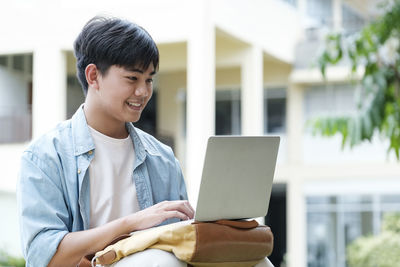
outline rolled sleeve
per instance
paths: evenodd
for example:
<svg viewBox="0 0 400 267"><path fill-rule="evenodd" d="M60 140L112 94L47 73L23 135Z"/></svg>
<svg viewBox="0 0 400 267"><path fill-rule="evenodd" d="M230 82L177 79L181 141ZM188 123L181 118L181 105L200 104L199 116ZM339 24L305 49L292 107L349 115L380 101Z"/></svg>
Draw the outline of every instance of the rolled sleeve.
<svg viewBox="0 0 400 267"><path fill-rule="evenodd" d="M17 187L17 192L18 208L21 232L21 242L27 266L33 266L38 267L47 265L55 253L60 242L69 231L67 226L71 219L69 213L62 189L61 174L57 169L56 164L49 158L42 159L30 152L24 152L21 161L20 175Z"/></svg>

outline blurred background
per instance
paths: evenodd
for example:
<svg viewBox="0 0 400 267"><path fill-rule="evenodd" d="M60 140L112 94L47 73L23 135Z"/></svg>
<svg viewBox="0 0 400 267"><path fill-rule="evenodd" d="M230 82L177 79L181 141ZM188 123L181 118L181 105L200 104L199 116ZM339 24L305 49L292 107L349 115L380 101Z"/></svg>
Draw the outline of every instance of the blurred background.
<svg viewBox="0 0 400 267"><path fill-rule="evenodd" d="M348 266L346 246L361 236L380 234L382 227L382 219L386 213L400 211L400 166L395 156L387 153L388 141L376 135L368 142L354 147L341 149L341 138L338 134L330 138L315 137L306 125L312 117L326 115L353 114L357 107L354 99L362 75L353 75L350 82L350 65L345 63L328 68L326 80L322 76L316 62L323 47L325 34L335 31L350 37L383 12L377 8L378 0L158 0L138 1L134 0L94 1L60 0L15 0L0 2L0 200L0 243L1 255L21 256L15 191L21 153L30 141L53 127L57 122L70 118L85 99L75 74L75 59L73 55L73 42L86 22L95 15L106 15L126 18L144 27L157 42L160 53L160 68L155 80L153 97L137 126L154 135L172 147L183 168L191 202L195 207L207 139L211 135L280 135L281 141L269 212L264 221L271 227L275 237L274 251L270 258L275 266L343 267Z"/></svg>

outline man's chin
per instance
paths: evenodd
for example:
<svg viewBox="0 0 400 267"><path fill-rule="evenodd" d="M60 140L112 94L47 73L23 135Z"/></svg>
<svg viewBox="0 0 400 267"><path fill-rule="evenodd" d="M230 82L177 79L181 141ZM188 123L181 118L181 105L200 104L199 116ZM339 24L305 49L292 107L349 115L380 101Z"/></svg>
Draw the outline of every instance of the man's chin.
<svg viewBox="0 0 400 267"><path fill-rule="evenodd" d="M129 122L134 123L138 122L140 119L140 117L137 118L131 119L130 118Z"/></svg>

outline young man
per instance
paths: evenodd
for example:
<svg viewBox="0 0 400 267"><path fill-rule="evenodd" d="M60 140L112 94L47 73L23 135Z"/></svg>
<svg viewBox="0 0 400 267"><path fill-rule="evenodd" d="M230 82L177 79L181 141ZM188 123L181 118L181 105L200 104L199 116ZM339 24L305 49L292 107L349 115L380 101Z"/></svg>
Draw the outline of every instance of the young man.
<svg viewBox="0 0 400 267"><path fill-rule="evenodd" d="M159 56L157 47L148 33L142 28L130 22L114 18L106 18L96 17L88 22L76 40L74 48L77 61L77 75L86 96L85 103L79 108L71 119L61 123L54 129L33 142L22 155L20 175L17 192L23 250L28 267L55 266L76 266L83 256L91 254L102 249L111 241L120 235L174 221L194 218L194 212L188 201L185 185L180 167L170 148L162 144L153 137L134 127L132 123L138 121L142 112L152 95L152 79L158 68Z"/></svg>

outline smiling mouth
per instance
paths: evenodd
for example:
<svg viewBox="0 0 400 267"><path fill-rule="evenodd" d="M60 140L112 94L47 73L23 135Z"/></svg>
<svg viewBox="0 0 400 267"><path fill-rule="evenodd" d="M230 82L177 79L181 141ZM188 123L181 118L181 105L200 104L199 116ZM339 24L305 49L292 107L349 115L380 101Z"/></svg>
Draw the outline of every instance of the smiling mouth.
<svg viewBox="0 0 400 267"><path fill-rule="evenodd" d="M127 102L125 102L129 105L128 106L136 108L139 108L143 105L141 103Z"/></svg>

